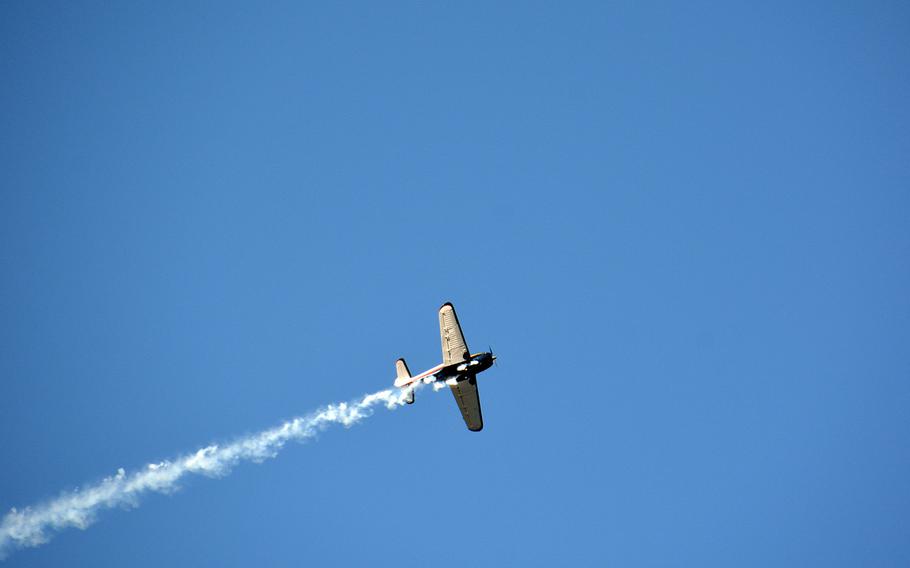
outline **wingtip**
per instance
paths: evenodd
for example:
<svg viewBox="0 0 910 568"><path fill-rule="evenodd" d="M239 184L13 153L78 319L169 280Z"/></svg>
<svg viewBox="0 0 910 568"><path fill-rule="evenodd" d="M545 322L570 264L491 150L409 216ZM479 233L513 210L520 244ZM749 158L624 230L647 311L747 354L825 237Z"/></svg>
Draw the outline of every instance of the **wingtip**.
<svg viewBox="0 0 910 568"><path fill-rule="evenodd" d="M441 310L448 306L454 308L453 304L451 302L447 301L440 306L439 310Z"/></svg>

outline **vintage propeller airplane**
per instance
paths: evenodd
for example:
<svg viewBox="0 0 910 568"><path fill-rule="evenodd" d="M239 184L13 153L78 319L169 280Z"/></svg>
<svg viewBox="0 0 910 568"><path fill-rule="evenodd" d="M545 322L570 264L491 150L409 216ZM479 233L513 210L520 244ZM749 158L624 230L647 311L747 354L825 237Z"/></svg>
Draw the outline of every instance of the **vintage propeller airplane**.
<svg viewBox="0 0 910 568"><path fill-rule="evenodd" d="M483 422L476 380L476 375L492 366L496 358L492 351L473 354L469 353L453 304L446 302L439 310L440 331L443 357L443 363L415 376L411 375L403 357L396 361L397 378L394 383L394 387L405 388L414 383L421 381L426 384L443 380L451 389L468 429L472 431L480 431L483 427ZM411 405L414 401L414 392L412 389L406 402Z"/></svg>

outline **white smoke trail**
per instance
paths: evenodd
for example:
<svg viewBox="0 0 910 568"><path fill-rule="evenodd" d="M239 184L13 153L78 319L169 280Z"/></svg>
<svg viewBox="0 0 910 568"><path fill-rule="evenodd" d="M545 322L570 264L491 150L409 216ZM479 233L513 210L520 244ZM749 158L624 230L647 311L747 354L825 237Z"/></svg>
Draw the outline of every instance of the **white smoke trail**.
<svg viewBox="0 0 910 568"><path fill-rule="evenodd" d="M404 404L409 391L405 389L389 389L365 396L357 402L332 404L310 415L289 420L277 427L254 434L225 445L211 445L177 459L148 465L142 470L128 474L121 467L114 476L103 479L100 483L63 495L45 504L20 510L13 508L3 519L0 529L0 561L13 549L28 546L38 546L48 541L52 533L71 527L84 529L92 523L98 510L121 506L136 506L140 495L149 492L167 493L176 489L178 481L188 474L200 474L213 477L228 474L233 466L243 461L259 462L276 456L287 441L303 441L312 438L331 424L341 424L348 427L371 415L373 406L383 402L388 409Z"/></svg>

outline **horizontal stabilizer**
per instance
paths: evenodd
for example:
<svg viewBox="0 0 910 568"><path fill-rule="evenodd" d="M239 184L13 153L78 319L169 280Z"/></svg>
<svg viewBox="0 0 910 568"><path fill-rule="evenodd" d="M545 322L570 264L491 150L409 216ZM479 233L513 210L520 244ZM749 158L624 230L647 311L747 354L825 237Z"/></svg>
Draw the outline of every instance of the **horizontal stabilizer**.
<svg viewBox="0 0 910 568"><path fill-rule="evenodd" d="M396 362L396 369L397 377L395 382L398 383L411 378L410 372L404 359L400 357ZM405 401L408 404L413 404L415 400L415 395L412 387L404 387L407 388L412 388L409 393Z"/></svg>
<svg viewBox="0 0 910 568"><path fill-rule="evenodd" d="M399 358L396 362L396 370L398 379L407 379L411 377L411 375L404 358Z"/></svg>

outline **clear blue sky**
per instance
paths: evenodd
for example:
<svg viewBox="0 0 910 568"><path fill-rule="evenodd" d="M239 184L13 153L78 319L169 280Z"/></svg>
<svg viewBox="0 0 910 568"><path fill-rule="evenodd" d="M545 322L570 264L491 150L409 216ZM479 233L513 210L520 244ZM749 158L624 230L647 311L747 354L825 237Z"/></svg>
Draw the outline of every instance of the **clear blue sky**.
<svg viewBox="0 0 910 568"><path fill-rule="evenodd" d="M265 3L3 3L0 22L0 509L30 505L111 474L275 425L279 420L389 386L399 355L416 371L439 363L436 308L454 301L472 349L496 348L500 364L480 381L486 428L480 435L466 431L449 393L422 393L415 406L379 414L348 431L337 428L262 465L242 465L224 479L193 478L174 496L151 495L134 511L109 510L88 531L68 530L42 548L19 551L6 566L483 566L576 564L606 566L907 566L910 562L910 82L910 10L901 2L780 2L776 3Z"/></svg>

